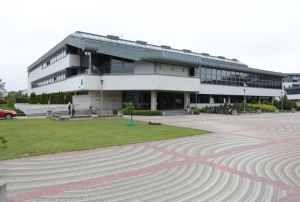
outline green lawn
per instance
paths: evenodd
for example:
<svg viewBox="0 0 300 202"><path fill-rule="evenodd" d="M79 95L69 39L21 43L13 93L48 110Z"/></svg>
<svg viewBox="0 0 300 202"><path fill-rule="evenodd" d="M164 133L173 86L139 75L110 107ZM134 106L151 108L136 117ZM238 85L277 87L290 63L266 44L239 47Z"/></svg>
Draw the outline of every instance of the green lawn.
<svg viewBox="0 0 300 202"><path fill-rule="evenodd" d="M164 125L149 125L149 123L137 121L137 126L126 126L126 119L89 120L85 121L75 121L61 122L48 118L43 119L22 119L0 120L0 133L10 140L7 144L7 148L3 148L3 144L0 144L0 160L10 159L31 156L70 151L75 151L102 147L106 147L120 145L158 140L167 139L211 133L212 132L207 131Z"/></svg>

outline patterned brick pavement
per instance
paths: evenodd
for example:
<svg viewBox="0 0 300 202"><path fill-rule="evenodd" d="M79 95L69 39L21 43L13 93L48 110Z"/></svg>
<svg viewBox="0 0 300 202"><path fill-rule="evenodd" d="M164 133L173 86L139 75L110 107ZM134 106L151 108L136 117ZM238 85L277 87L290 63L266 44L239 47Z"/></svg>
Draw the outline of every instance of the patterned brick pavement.
<svg viewBox="0 0 300 202"><path fill-rule="evenodd" d="M175 139L96 149L78 152L69 152L4 161L0 162L0 181L8 182L8 202L24 201L173 201L277 201L300 201L300 114L284 113L286 114L270 114L231 116L205 114L190 116L153 117L135 116L134 119L143 121L156 120L170 125L214 131L216 133Z"/></svg>

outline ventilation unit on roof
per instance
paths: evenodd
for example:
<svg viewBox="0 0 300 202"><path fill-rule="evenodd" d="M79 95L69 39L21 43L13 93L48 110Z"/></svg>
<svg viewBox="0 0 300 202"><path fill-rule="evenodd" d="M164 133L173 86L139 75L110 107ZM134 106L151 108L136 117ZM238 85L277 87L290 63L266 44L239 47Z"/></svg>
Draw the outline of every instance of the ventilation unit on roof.
<svg viewBox="0 0 300 202"><path fill-rule="evenodd" d="M191 50L183 49L183 52L190 53L191 53Z"/></svg>
<svg viewBox="0 0 300 202"><path fill-rule="evenodd" d="M143 41L141 41L137 40L136 43L139 44L143 45L147 45L147 42Z"/></svg>
<svg viewBox="0 0 300 202"><path fill-rule="evenodd" d="M201 53L201 55L206 56L211 56L207 53Z"/></svg>
<svg viewBox="0 0 300 202"><path fill-rule="evenodd" d="M119 37L118 36L108 35L107 34L107 38L117 40L119 40Z"/></svg>
<svg viewBox="0 0 300 202"><path fill-rule="evenodd" d="M225 57L223 56L219 56L216 58L225 59Z"/></svg>
<svg viewBox="0 0 300 202"><path fill-rule="evenodd" d="M171 49L171 46L161 45L162 48L167 49Z"/></svg>
<svg viewBox="0 0 300 202"><path fill-rule="evenodd" d="M234 61L238 62L238 60L236 59L232 59L232 61Z"/></svg>

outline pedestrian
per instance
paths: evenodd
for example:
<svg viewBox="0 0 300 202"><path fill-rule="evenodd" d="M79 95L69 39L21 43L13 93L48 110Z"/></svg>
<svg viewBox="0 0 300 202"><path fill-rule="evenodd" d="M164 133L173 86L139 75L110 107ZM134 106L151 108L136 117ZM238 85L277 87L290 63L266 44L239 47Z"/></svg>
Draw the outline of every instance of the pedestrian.
<svg viewBox="0 0 300 202"><path fill-rule="evenodd" d="M71 113L71 103L69 101L68 106L68 110L69 112L68 114L70 117Z"/></svg>
<svg viewBox="0 0 300 202"><path fill-rule="evenodd" d="M72 108L72 116L74 116L75 112L75 103L73 101Z"/></svg>
<svg viewBox="0 0 300 202"><path fill-rule="evenodd" d="M190 102L188 102L187 107L187 115L190 111Z"/></svg>

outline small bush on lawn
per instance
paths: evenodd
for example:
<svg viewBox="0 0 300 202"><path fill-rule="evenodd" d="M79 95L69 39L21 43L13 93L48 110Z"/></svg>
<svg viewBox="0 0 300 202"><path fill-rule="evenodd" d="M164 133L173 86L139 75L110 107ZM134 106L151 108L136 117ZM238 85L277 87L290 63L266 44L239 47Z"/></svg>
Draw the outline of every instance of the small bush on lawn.
<svg viewBox="0 0 300 202"><path fill-rule="evenodd" d="M278 109L276 107L271 105L257 104L252 104L254 105L249 105L249 107L255 109L256 107L260 107L260 108L265 110L268 111L275 111L275 109Z"/></svg>
<svg viewBox="0 0 300 202"><path fill-rule="evenodd" d="M0 139L3 144L4 144L4 148L6 148L6 143L10 141L4 137L4 136L0 134Z"/></svg>
<svg viewBox="0 0 300 202"><path fill-rule="evenodd" d="M270 105L269 101L265 99L265 100L262 101L261 104L268 105Z"/></svg>
<svg viewBox="0 0 300 202"><path fill-rule="evenodd" d="M191 112L192 110L194 114L200 114L200 113L199 109L191 109Z"/></svg>
<svg viewBox="0 0 300 202"><path fill-rule="evenodd" d="M161 111L159 110L135 110L137 111L133 112L133 115L141 115L150 116L161 115ZM113 110L113 114L117 114L118 111L124 111L122 110ZM127 112L123 112L124 115L129 115L131 114Z"/></svg>

